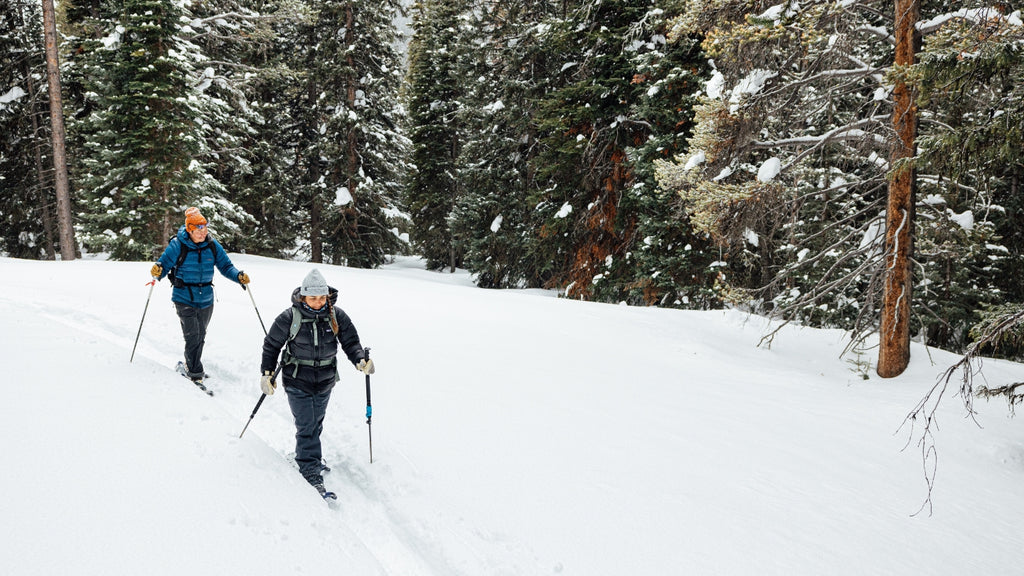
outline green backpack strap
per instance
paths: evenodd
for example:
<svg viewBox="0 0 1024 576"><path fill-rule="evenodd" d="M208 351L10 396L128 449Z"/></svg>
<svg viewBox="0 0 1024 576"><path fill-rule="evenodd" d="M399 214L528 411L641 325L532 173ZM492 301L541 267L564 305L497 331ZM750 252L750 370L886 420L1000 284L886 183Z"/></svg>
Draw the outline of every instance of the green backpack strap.
<svg viewBox="0 0 1024 576"><path fill-rule="evenodd" d="M291 307L292 316L288 338L286 343L290 343L296 336L301 326L302 320L302 316L299 310L296 306Z"/></svg>
<svg viewBox="0 0 1024 576"><path fill-rule="evenodd" d="M289 331L289 336L285 343L284 352L282 356L282 365L294 364L292 378L296 377L300 366L308 366L317 367L329 365L336 366L337 358L332 358L330 362L324 363L319 361L302 359L295 358L290 351L290 346L300 329L303 323L315 323L317 318L304 318L296 305L291 308L292 316ZM318 331L314 329L313 331L314 343L314 347L319 345L318 339L319 337ZM323 321L329 321L325 319Z"/></svg>

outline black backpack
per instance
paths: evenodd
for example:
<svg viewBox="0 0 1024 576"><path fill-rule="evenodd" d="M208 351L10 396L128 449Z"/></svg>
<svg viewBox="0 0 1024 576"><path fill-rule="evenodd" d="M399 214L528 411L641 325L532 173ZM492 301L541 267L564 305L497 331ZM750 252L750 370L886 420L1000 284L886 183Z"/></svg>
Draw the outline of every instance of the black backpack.
<svg viewBox="0 0 1024 576"><path fill-rule="evenodd" d="M198 252L198 256L199 262L201 262L203 250L208 250L213 251L213 245L211 239L208 238L204 243L205 245L198 248L193 248L180 241L181 250L177 259L174 265L168 272L167 277L175 288L189 288L190 297L195 298L192 294L192 287L204 287L213 285L212 281L203 283L187 283L176 277L176 272L178 268L184 261L187 255L191 251ZM177 237L172 236L171 240Z"/></svg>
<svg viewBox="0 0 1024 576"><path fill-rule="evenodd" d="M302 324L307 323L314 323L313 335L315 339L318 333L315 327L315 322L328 322L334 335L338 334L338 327L334 319L334 308L330 308L326 317L307 318L303 316L298 307L293 305L291 308L292 316L289 331L289 335L285 343L281 359L282 366L294 365L292 376L294 378L297 374L300 366L320 367L325 366L337 366L337 355L325 362L300 359L294 357L291 351L291 343L298 333ZM335 382L339 376L335 373Z"/></svg>

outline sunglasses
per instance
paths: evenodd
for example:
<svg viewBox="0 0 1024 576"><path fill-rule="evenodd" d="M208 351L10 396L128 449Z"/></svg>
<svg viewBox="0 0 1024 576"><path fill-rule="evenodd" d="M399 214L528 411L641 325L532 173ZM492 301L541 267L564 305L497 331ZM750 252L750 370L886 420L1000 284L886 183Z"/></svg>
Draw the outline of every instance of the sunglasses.
<svg viewBox="0 0 1024 576"><path fill-rule="evenodd" d="M195 230L199 231L203 230L207 228L207 225L205 224L201 224L199 225L195 225L194 228Z"/></svg>

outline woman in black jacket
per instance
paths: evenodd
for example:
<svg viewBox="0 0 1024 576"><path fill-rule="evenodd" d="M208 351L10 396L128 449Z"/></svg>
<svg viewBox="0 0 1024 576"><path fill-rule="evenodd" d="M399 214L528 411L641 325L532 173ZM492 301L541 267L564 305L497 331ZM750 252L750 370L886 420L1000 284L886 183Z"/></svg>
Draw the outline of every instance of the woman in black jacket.
<svg viewBox="0 0 1024 576"><path fill-rule="evenodd" d="M366 358L357 331L348 315L336 306L338 291L330 287L318 270L314 269L304 279L301 286L292 292L292 306L277 317L267 334L263 343L261 388L264 394L272 395L276 387L273 378L281 351L281 374L296 428L296 462L303 477L323 495L327 494L323 485L322 473L324 468L320 438L327 406L334 386L339 378L337 367L339 346L353 366L367 374L372 374L374 370L372 361Z"/></svg>

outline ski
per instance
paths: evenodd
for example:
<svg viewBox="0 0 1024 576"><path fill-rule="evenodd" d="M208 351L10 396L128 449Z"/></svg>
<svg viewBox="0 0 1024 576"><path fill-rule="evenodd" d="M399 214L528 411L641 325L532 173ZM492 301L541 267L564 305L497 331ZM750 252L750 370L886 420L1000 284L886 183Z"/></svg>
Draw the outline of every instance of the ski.
<svg viewBox="0 0 1024 576"><path fill-rule="evenodd" d="M337 500L337 495L333 492L326 490L323 484L315 484L314 486L320 494L324 500Z"/></svg>
<svg viewBox="0 0 1024 576"><path fill-rule="evenodd" d="M206 387L203 382L203 379L193 379L189 376L186 368L184 362L180 361L176 365L175 369L179 374L188 379L198 388L209 396L213 396L214 395L213 391ZM203 376L206 376L205 372Z"/></svg>
<svg viewBox="0 0 1024 576"><path fill-rule="evenodd" d="M192 380L193 384L195 384L198 388L209 396L214 396L214 392L205 386L202 380Z"/></svg>

